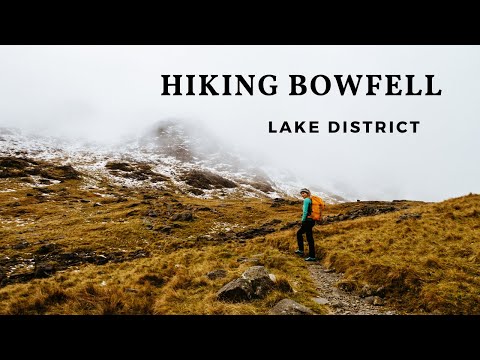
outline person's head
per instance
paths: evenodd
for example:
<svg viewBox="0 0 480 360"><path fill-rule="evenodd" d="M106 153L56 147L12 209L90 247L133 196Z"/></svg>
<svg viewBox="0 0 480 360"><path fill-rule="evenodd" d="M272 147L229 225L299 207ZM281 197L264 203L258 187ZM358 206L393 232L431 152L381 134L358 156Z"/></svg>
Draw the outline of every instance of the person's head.
<svg viewBox="0 0 480 360"><path fill-rule="evenodd" d="M304 188L300 190L300 195L301 193L302 198L304 198L304 199L310 196L310 190L306 188Z"/></svg>

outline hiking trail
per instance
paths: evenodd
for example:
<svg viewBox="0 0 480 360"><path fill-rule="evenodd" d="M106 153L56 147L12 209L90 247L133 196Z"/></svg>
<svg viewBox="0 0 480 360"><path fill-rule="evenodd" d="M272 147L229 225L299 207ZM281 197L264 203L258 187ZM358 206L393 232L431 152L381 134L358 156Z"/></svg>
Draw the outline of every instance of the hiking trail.
<svg viewBox="0 0 480 360"><path fill-rule="evenodd" d="M314 299L317 303L328 306L330 310L328 315L396 315L399 313L382 304L384 299L372 296L363 298L357 295L345 291L335 286L343 277L343 273L336 273L330 270L325 269L320 263L308 264L308 268L315 284L318 295ZM381 304L383 305L373 305L375 304Z"/></svg>

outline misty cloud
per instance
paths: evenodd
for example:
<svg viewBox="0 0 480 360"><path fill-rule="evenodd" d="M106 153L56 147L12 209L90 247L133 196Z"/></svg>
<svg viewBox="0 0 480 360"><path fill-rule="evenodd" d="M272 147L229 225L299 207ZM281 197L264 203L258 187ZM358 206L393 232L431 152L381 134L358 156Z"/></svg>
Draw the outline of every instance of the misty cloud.
<svg viewBox="0 0 480 360"><path fill-rule="evenodd" d="M353 198L370 199L387 199L401 198L437 201L473 192L480 193L480 169L477 165L476 150L480 132L478 92L480 52L479 46L0 46L0 126L12 126L52 135L86 138L97 141L117 141L128 135L140 134L160 120L172 118L183 119L194 123L226 144L226 149L245 154L258 164L286 169L305 181L305 186L318 186ZM309 93L299 97L288 96L289 74L302 74L309 78L318 74L415 74L419 77L434 73L436 84L444 92L438 97L415 97L357 96L333 94L323 97ZM258 77L269 73L277 76L278 94L270 97L261 95L230 97L162 96L162 74L254 74ZM268 134L268 121L318 121L322 123L329 121L420 121L417 134ZM200 143L202 139L202 131L193 131Z"/></svg>

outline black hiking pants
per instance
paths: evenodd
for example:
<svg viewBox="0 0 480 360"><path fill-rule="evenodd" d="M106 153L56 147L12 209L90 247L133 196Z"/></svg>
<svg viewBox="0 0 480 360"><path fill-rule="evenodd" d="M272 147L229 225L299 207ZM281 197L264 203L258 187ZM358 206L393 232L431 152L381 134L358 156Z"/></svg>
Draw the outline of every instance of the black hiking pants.
<svg viewBox="0 0 480 360"><path fill-rule="evenodd" d="M308 244L309 250L309 257L315 257L315 248L314 243L313 234L312 230L315 224L315 221L309 219L309 220L302 222L301 228L297 231L297 235L298 249L303 252L304 250L303 234L305 233Z"/></svg>

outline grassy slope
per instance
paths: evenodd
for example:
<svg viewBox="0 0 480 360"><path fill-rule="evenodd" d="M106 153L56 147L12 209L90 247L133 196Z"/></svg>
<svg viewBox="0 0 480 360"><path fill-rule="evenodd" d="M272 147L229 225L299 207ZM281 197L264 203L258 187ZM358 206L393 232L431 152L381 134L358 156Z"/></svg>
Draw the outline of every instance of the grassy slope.
<svg viewBox="0 0 480 360"><path fill-rule="evenodd" d="M0 179L0 190L11 189L16 191L0 192L0 256L31 258L44 243L55 243L62 252L93 250L107 254L122 251L127 253L140 249L148 251L148 257L117 263L77 265L55 273L52 277L6 286L0 289L0 313L24 314L265 314L280 298L289 297L310 307L317 313L325 313L326 309L311 300L316 290L304 261L294 256L296 228L280 231L282 224L299 219L301 205L284 205L273 208L269 199L203 200L145 189L139 191L105 186L105 190L82 188L82 181L72 180L49 186L53 191L43 200L37 196L40 192L25 187L16 179ZM405 312L480 313L480 284L478 277L480 270L480 195L471 195L438 203L405 203L409 208L396 212L344 221L314 227L318 251L325 265L345 273L344 283L355 292L366 284L386 286L386 301ZM238 304L223 303L215 300L215 294L223 285L241 275L253 263L240 258L254 259L279 278L279 285L266 299ZM229 238L229 228L237 232L243 229L257 228L273 219L282 220L274 233L243 241ZM183 211L193 211L194 222L170 221L170 215ZM354 203L329 206L326 214L343 213L361 204ZM227 278L211 280L204 274L219 268L227 270ZM422 213L422 218L395 222L402 213ZM22 241L30 243L23 249L11 248ZM211 240L200 236L224 232ZM170 234L161 230L166 226L173 227ZM95 193L115 194L109 197L101 197ZM147 216L150 210L155 210L157 217ZM287 282L293 287L294 293L288 292ZM103 205L94 207L96 201ZM79 202L80 198L91 202Z"/></svg>

